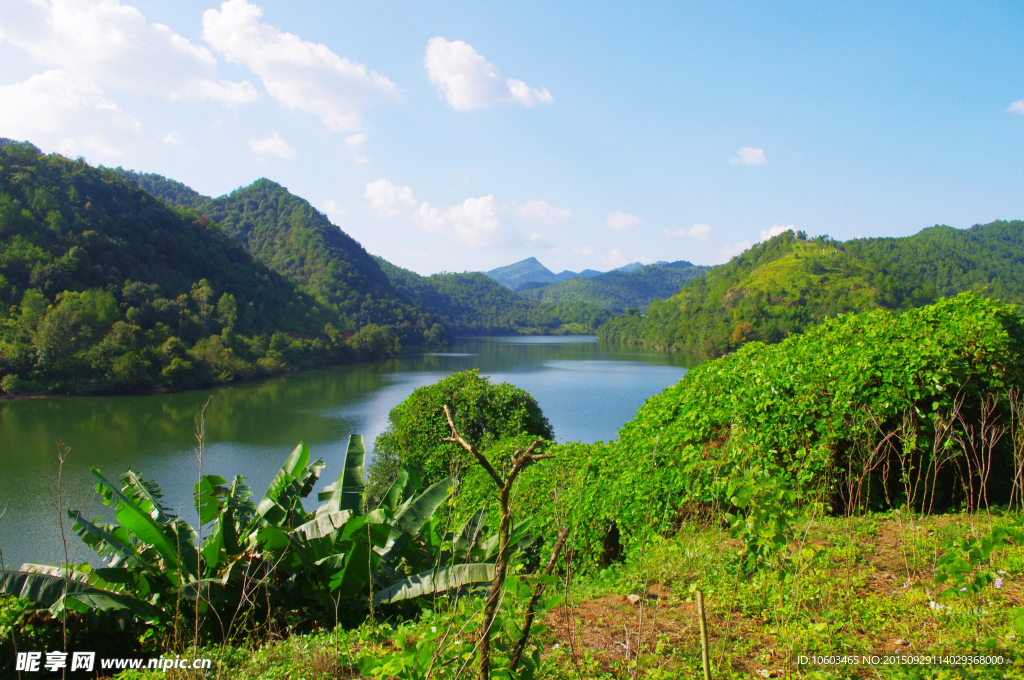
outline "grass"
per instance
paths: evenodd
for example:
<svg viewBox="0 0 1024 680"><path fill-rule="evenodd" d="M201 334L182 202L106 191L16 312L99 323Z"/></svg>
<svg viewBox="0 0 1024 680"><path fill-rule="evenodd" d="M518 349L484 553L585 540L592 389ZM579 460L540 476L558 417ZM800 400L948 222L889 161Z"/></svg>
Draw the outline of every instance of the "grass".
<svg viewBox="0 0 1024 680"><path fill-rule="evenodd" d="M793 564L788 577L775 568L745 573L739 566L738 552L742 546L719 527L687 527L679 536L655 541L626 561L562 589L566 602L548 613L543 637L544 661L538 677L565 680L628 678L697 678L701 677L696 589L706 594L713 678L1024 678L1024 659L1018 660L1017 630L1013 623L1024 611L1024 546L1008 545L993 553L990 569L1005 572L1000 588L986 587L977 601L943 593L948 587L934 582L934 570L945 539L984 534L1007 519L984 514L923 517L892 513L854 518L828 518L803 524L786 551ZM382 656L393 651L390 627L366 625L353 631L296 636L252 649L227 649L219 676L242 679L307 679L360 677L356 661L362 655ZM876 655L880 657L974 655L1003 656L1005 665L958 665L940 662L929 665L826 665L800 662L800 656ZM132 680L191 677L183 672L123 674Z"/></svg>

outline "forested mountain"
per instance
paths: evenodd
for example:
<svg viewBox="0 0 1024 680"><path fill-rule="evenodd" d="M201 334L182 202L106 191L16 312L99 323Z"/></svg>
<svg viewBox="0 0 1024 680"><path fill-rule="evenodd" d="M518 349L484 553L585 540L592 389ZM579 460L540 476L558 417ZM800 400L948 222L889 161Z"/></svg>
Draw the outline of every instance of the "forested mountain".
<svg viewBox="0 0 1024 680"><path fill-rule="evenodd" d="M687 282L706 273L711 267L695 265L685 261L648 265L626 271L615 270L589 278L574 278L543 286L517 291L525 299L548 303L583 302L595 305L613 312L622 312L630 308L644 309L653 301L668 298Z"/></svg>
<svg viewBox="0 0 1024 680"><path fill-rule="evenodd" d="M545 267L534 256L521 261L485 272L485 275L510 290L516 290L525 284L536 283L548 284L560 281L576 275L572 272L565 271L560 274L556 274Z"/></svg>
<svg viewBox="0 0 1024 680"><path fill-rule="evenodd" d="M294 195L277 183L264 179L215 199L206 198L182 184L157 175L120 170L123 174L154 195L173 205L182 204L200 211L219 224L226 234L241 243L253 257L324 300L336 305L359 326L369 323L390 326L404 343L415 344L437 340L447 333L438 319L417 308L399 295L378 265L362 246L330 221L305 200Z"/></svg>
<svg viewBox="0 0 1024 680"><path fill-rule="evenodd" d="M211 201L210 197L201 194L183 183L152 173L140 173L133 170L126 170L119 168L116 170L152 195L161 199L173 207L182 207L188 209L199 209Z"/></svg>
<svg viewBox="0 0 1024 680"><path fill-rule="evenodd" d="M62 392L195 385L307 364L351 360L362 351L341 338L353 324L335 305L315 298L254 259L204 214L169 207L117 173L56 155L44 155L31 145L7 142L0 150L0 387L7 392ZM366 357L395 350L394 336L375 327L359 336ZM368 334L384 344L365 345Z"/></svg>
<svg viewBox="0 0 1024 680"><path fill-rule="evenodd" d="M587 279L596 277L605 273L591 269L586 269L576 273L566 269L557 274L547 268L534 257L530 257L518 262L491 270L483 273L503 286L518 292L577 278ZM644 267L642 263L634 262L611 271L628 273ZM658 262L657 265L668 265L668 262Z"/></svg>
<svg viewBox="0 0 1024 680"><path fill-rule="evenodd" d="M442 318L456 335L474 335L532 333L592 333L609 315L604 309L590 304L571 301L559 304L544 304L526 300L482 273L436 274L426 277L396 266L378 257L377 261L396 287L418 306Z"/></svg>
<svg viewBox="0 0 1024 680"><path fill-rule="evenodd" d="M802 233L787 232L761 244L687 284L668 300L652 302L646 315L633 312L614 317L599 330L600 337L719 356L751 340L774 342L837 314L883 308L897 311L917 307L963 291L973 291L1007 302L1024 304L1024 222L999 221L962 230L939 225L910 237L861 239L842 242L824 236L810 240Z"/></svg>

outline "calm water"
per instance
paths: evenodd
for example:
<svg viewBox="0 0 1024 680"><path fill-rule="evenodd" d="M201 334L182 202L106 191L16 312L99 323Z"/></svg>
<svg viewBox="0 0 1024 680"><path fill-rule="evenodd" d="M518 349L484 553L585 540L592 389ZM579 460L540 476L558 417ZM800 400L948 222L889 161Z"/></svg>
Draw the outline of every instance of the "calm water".
<svg viewBox="0 0 1024 680"><path fill-rule="evenodd" d="M446 352L411 352L395 360L301 372L264 381L205 390L141 396L86 397L0 402L0 509L7 508L0 520L0 546L5 564L63 561L57 514L51 489L55 486L58 439L71 448L64 471L65 505L82 509L88 517L101 515L89 469L96 466L111 480L130 467L162 485L166 503L187 518L190 513L192 487L198 474L194 417L209 395L213 397L206 412L205 474L244 475L258 499L294 445L303 440L327 465L323 478L331 482L339 472L337 461L351 432L363 434L370 450L374 439L385 427L389 411L418 387L431 384L452 373L476 367L496 382L510 382L532 393L551 422L558 441L610 441L647 398L679 380L699 359L692 355L656 352L585 337L501 337L457 340ZM72 536L71 560L91 560L93 553Z"/></svg>

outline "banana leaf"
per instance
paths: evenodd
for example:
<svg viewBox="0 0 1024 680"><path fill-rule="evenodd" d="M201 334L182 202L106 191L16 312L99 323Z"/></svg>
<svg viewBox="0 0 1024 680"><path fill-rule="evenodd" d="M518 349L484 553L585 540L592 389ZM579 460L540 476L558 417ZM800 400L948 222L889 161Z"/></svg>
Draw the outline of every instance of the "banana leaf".
<svg viewBox="0 0 1024 680"><path fill-rule="evenodd" d="M462 565L454 565L423 572L410 577L374 594L373 600L374 606L431 594L440 593L474 583L488 583L494 580L495 567L493 564L466 564Z"/></svg>
<svg viewBox="0 0 1024 680"><path fill-rule="evenodd" d="M300 442L287 459L272 481L256 509L255 513L258 518L262 518L268 512L278 503L283 490L292 482L306 466L311 455L310 451L304 443Z"/></svg>
<svg viewBox="0 0 1024 680"><path fill-rule="evenodd" d="M165 569L178 572L185 576L196 576L180 558L177 542L167 535L167 526L158 524L148 512L123 494L121 490L104 478L97 468L93 468L92 473L99 481L99 487L107 503L115 500L117 509L115 516L118 522L144 543L153 546L164 560Z"/></svg>
<svg viewBox="0 0 1024 680"><path fill-rule="evenodd" d="M123 594L105 591L75 580L68 581L64 577L47 574L18 571L5 571L0 574L0 593L30 600L49 607L52 614L56 616L65 608L77 611L124 609L146 622L168 621L164 612L150 604Z"/></svg>
<svg viewBox="0 0 1024 680"><path fill-rule="evenodd" d="M357 515L361 515L365 513L363 470L365 455L365 447L362 435L352 434L349 438L343 463L343 469L335 481L324 489L318 496L318 500L325 503L317 510L317 514L349 510Z"/></svg>
<svg viewBox="0 0 1024 680"><path fill-rule="evenodd" d="M402 550L409 541L419 533L425 523L429 520L440 505L449 498L452 491L452 482L450 478L446 478L434 484L419 496L406 501L396 512L389 538L386 545L379 551L384 561L392 559Z"/></svg>
<svg viewBox="0 0 1024 680"><path fill-rule="evenodd" d="M160 487L155 481L144 479L129 468L122 477L125 487L132 495L138 504L144 508L148 504L148 510L151 517L156 521L162 523L174 518L159 500L164 496Z"/></svg>

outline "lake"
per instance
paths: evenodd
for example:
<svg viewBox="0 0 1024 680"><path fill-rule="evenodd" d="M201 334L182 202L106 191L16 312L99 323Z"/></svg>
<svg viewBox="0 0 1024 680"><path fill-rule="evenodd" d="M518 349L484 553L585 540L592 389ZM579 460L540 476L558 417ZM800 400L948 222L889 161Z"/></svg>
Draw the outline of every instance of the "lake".
<svg viewBox="0 0 1024 680"><path fill-rule="evenodd" d="M57 506L80 508L90 518L102 514L90 469L97 466L108 479L115 480L129 467L163 486L165 503L186 519L193 516L191 493L198 474L194 418L208 398L203 474L245 475L257 500L299 440L327 463L322 477L328 484L340 473L338 462L350 433L364 434L369 453L376 436L386 427L388 412L417 388L435 382L452 373L475 368L495 382L509 382L532 393L552 425L557 441L610 441L647 398L673 384L701 360L696 355L662 352L599 340L593 336L459 338L443 351L411 350L392 360L303 371L256 382L163 394L0 401L0 511L0 546L3 562L16 568L23 562L63 562ZM65 516L71 562L95 561L94 553L77 541ZM61 479L65 497L60 505L55 497L58 440L70 448Z"/></svg>

